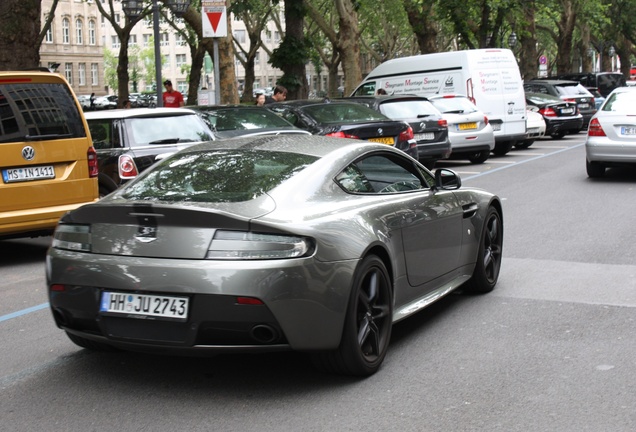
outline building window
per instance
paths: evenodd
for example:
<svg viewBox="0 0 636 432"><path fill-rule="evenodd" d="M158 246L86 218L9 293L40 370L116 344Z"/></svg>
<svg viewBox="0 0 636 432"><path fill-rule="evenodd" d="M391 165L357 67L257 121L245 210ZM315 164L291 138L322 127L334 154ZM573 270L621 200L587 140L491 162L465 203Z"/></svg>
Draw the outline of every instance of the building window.
<svg viewBox="0 0 636 432"><path fill-rule="evenodd" d="M65 63L65 77L68 82L72 85L73 83L73 72L72 63Z"/></svg>
<svg viewBox="0 0 636 432"><path fill-rule="evenodd" d="M177 84L177 90L182 93L186 93L188 89L188 83L185 81L178 81Z"/></svg>
<svg viewBox="0 0 636 432"><path fill-rule="evenodd" d="M62 20L62 43L65 44L69 44L70 42L70 22L67 17Z"/></svg>
<svg viewBox="0 0 636 432"><path fill-rule="evenodd" d="M115 35L116 36L111 36L111 44L112 48L120 48L120 42L119 37Z"/></svg>
<svg viewBox="0 0 636 432"><path fill-rule="evenodd" d="M274 42L276 43L280 42L280 33L277 31L275 31L274 34Z"/></svg>
<svg viewBox="0 0 636 432"><path fill-rule="evenodd" d="M270 30L265 30L266 42L271 43L272 39L272 34Z"/></svg>
<svg viewBox="0 0 636 432"><path fill-rule="evenodd" d="M238 43L243 44L246 42L246 31L244 30L235 30L234 33L234 37Z"/></svg>
<svg viewBox="0 0 636 432"><path fill-rule="evenodd" d="M75 22L76 38L76 44L81 45L83 44L83 22L79 19L78 18Z"/></svg>
<svg viewBox="0 0 636 432"><path fill-rule="evenodd" d="M92 63L91 66L91 84L92 86L96 86L99 84L98 75L98 64L96 63Z"/></svg>
<svg viewBox="0 0 636 432"><path fill-rule="evenodd" d="M160 46L169 46L169 34L167 33L162 33L161 36L160 42Z"/></svg>
<svg viewBox="0 0 636 432"><path fill-rule="evenodd" d="M89 45L96 45L96 25L94 20L90 20L89 23L88 27L89 35L88 34L89 40Z"/></svg>
<svg viewBox="0 0 636 432"><path fill-rule="evenodd" d="M185 38L181 33L177 33L176 36L176 41L177 45L182 46L186 46L187 42Z"/></svg>
<svg viewBox="0 0 636 432"><path fill-rule="evenodd" d="M86 64L81 62L78 66L79 78L79 85L82 86L86 85Z"/></svg>
<svg viewBox="0 0 636 432"><path fill-rule="evenodd" d="M137 39L136 35L132 35L132 33L129 37L128 47L129 46L136 46L137 44Z"/></svg>
<svg viewBox="0 0 636 432"><path fill-rule="evenodd" d="M150 45L151 34L143 34L143 46L145 47L149 47Z"/></svg>
<svg viewBox="0 0 636 432"><path fill-rule="evenodd" d="M114 15L115 21L118 25L120 22L120 13L119 15L118 13Z"/></svg>
<svg viewBox="0 0 636 432"><path fill-rule="evenodd" d="M48 43L53 43L53 30L52 32L53 23L51 23L51 24L47 30L45 36L45 42Z"/></svg>
<svg viewBox="0 0 636 432"><path fill-rule="evenodd" d="M179 67L180 67L186 64L187 63L186 54L176 54L176 66Z"/></svg>

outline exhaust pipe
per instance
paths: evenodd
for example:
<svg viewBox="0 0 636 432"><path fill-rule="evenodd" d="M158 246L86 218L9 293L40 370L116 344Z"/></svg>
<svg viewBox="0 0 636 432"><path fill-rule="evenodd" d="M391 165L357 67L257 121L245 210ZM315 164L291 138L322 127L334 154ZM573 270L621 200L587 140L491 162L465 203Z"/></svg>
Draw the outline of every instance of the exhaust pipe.
<svg viewBox="0 0 636 432"><path fill-rule="evenodd" d="M276 341L279 337L278 331L269 325L264 324L260 324L253 327L250 332L250 335L253 339L262 344L270 344Z"/></svg>

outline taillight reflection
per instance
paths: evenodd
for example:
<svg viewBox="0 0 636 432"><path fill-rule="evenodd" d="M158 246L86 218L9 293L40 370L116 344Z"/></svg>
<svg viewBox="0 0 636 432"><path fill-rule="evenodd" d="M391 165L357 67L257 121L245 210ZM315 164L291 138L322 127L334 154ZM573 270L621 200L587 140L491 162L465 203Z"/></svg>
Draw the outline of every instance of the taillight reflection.
<svg viewBox="0 0 636 432"><path fill-rule="evenodd" d="M588 136L606 136L606 135L598 119L597 118L593 118L590 123L588 129Z"/></svg>

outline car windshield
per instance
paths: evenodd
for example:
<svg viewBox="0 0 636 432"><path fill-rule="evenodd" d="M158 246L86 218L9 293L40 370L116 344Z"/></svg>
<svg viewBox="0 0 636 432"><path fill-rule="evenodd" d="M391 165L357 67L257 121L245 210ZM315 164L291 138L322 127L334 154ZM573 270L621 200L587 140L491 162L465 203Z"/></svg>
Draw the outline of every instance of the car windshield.
<svg viewBox="0 0 636 432"><path fill-rule="evenodd" d="M209 125L219 131L244 130L278 128L294 128L291 124L276 114L265 108L260 108L236 108L201 110L202 115L207 121Z"/></svg>
<svg viewBox="0 0 636 432"><path fill-rule="evenodd" d="M380 111L389 118L401 120L420 118L432 116L441 116L439 111L431 102L420 100L414 100L412 101L391 101L385 102L380 105Z"/></svg>
<svg viewBox="0 0 636 432"><path fill-rule="evenodd" d="M436 108L444 114L449 113L453 113L464 114L476 112L477 110L476 106L467 98L463 97L451 97L447 98L441 98L432 100L432 102Z"/></svg>
<svg viewBox="0 0 636 432"><path fill-rule="evenodd" d="M209 130L202 121L195 113L190 115L165 116L157 117L145 117L131 118L127 120L128 129L131 136L132 145L139 145L169 143L191 142L208 141L213 139Z"/></svg>
<svg viewBox="0 0 636 432"><path fill-rule="evenodd" d="M386 116L372 109L356 103L329 103L323 104L311 105L303 107L304 112L320 124L340 124L344 122L351 123L358 123L370 121L387 120Z"/></svg>
<svg viewBox="0 0 636 432"><path fill-rule="evenodd" d="M542 105L563 102L559 98L554 96L542 94L526 94L526 101L531 104L536 105Z"/></svg>
<svg viewBox="0 0 636 432"><path fill-rule="evenodd" d="M179 202L204 202L208 203L239 202L251 200L274 188L315 161L317 157L308 155L285 152L274 152L254 150L244 151L221 149L192 152L178 153L158 164L143 177L123 190L119 196L131 200Z"/></svg>
<svg viewBox="0 0 636 432"><path fill-rule="evenodd" d="M602 107L602 111L620 112L623 114L632 115L636 115L636 91L622 91L610 94L606 102Z"/></svg>

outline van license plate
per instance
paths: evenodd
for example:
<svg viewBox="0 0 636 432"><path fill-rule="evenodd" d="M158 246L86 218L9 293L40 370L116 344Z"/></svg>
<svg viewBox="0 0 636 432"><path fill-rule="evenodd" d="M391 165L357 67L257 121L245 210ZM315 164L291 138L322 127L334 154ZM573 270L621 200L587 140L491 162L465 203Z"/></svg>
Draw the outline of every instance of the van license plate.
<svg viewBox="0 0 636 432"><path fill-rule="evenodd" d="M376 137L372 138L369 138L368 141L386 144L389 145L394 145L394 138L392 137Z"/></svg>
<svg viewBox="0 0 636 432"><path fill-rule="evenodd" d="M111 292L103 292L100 307L100 311L109 313L129 315L140 315L168 319L175 319L185 321L187 318L189 298L185 297L162 296Z"/></svg>
<svg viewBox="0 0 636 432"><path fill-rule="evenodd" d="M6 169L2 171L3 181L7 183L29 181L55 178L55 171L53 165L48 165L46 166L37 166L17 168Z"/></svg>
<svg viewBox="0 0 636 432"><path fill-rule="evenodd" d="M500 131L501 129L501 123L491 123L491 128L492 126L493 131Z"/></svg>

